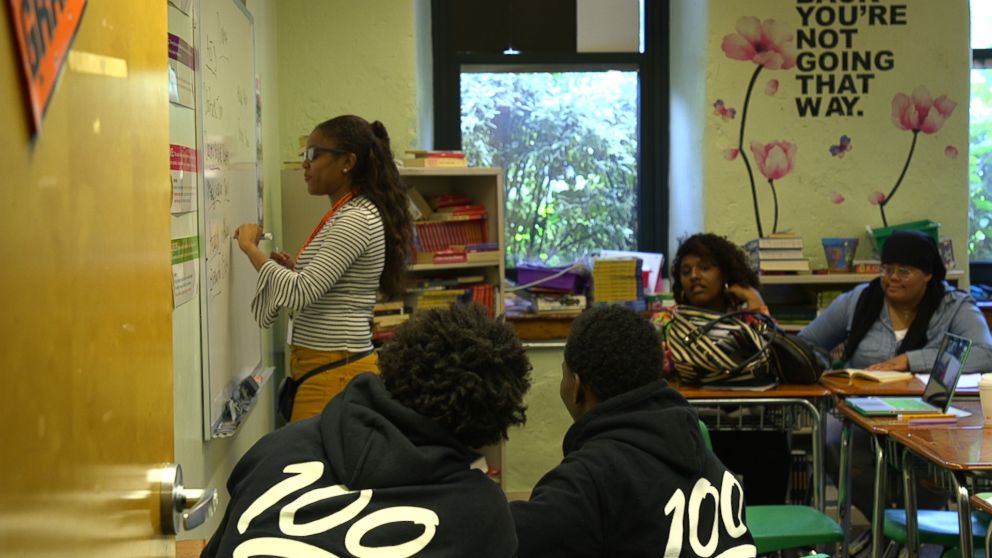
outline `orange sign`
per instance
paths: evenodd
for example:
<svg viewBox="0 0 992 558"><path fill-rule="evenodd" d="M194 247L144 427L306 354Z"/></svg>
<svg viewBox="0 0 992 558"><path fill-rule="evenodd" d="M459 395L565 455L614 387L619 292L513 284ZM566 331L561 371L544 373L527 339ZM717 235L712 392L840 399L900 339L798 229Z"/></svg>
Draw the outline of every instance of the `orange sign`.
<svg viewBox="0 0 992 558"><path fill-rule="evenodd" d="M87 0L9 0L29 100L34 131L40 130L42 118L49 102L61 69L65 62L69 48L79 27Z"/></svg>

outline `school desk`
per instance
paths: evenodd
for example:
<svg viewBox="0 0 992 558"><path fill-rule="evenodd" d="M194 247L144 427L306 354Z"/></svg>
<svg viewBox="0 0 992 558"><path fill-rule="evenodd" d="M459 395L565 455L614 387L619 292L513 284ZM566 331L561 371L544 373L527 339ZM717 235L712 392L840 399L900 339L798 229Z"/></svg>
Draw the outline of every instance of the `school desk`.
<svg viewBox="0 0 992 558"><path fill-rule="evenodd" d="M958 508L961 557L973 557L971 521L971 503L969 481L975 478L992 476L992 430L982 427L981 412L976 413L979 419L970 424L947 428L919 428L894 430L890 432L890 439L905 450L902 457L902 469L906 503L907 548L911 557L919 556L919 542L916 521L915 472L909 461L912 456L917 456L950 473L948 476L952 481Z"/></svg>
<svg viewBox="0 0 992 558"><path fill-rule="evenodd" d="M844 404L843 400L837 401L836 408L842 419L839 478L838 483L839 498L838 507L842 529L847 533L850 528L850 456L851 424L856 425L869 433L873 449L875 468L873 503L871 516L872 540L872 558L878 558L882 555L884 536L884 488L887 482L888 463L885 439L897 432L946 431L982 423L982 418L979 401L972 399L963 399L954 401L956 407L972 412L971 416L962 418L954 423L930 424L916 424L893 417L865 416ZM907 522L913 521L915 527L915 515L911 518L907 512ZM869 394L880 394L876 391ZM878 382L867 382L873 384Z"/></svg>
<svg viewBox="0 0 992 558"><path fill-rule="evenodd" d="M981 494L975 494L971 496L970 501L974 509L982 511L988 514L992 515L992 493L983 493ZM985 542L985 554L987 557L992 556L992 529L988 529L986 533Z"/></svg>
<svg viewBox="0 0 992 558"><path fill-rule="evenodd" d="M677 383L672 383L692 405L697 407L730 410L747 407L768 406L807 414L810 418L812 441L814 507L820 511L824 511L825 476L823 471L824 419L831 403L831 392L821 385L780 385L765 391L746 391L703 389L698 387L683 386ZM763 413L759 419L758 430L772 425L765 425ZM729 424L731 428L738 426L745 430L750 426Z"/></svg>

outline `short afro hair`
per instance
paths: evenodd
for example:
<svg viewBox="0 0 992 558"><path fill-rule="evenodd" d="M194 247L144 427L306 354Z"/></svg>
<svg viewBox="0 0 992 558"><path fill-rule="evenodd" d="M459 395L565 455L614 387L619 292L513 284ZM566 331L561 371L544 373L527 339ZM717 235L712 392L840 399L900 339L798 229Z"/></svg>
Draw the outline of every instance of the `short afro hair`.
<svg viewBox="0 0 992 558"><path fill-rule="evenodd" d="M724 237L711 233L698 233L682 240L673 260L671 270L672 288L674 300L680 303L685 302L680 270L683 258L692 255L711 262L719 268L727 284L737 284L760 289L760 281L758 276L749 264L746 255L738 246Z"/></svg>
<svg viewBox="0 0 992 558"><path fill-rule="evenodd" d="M441 425L468 447L477 448L506 439L508 427L525 423L524 396L530 386L530 363L516 334L509 326L489 318L487 312L477 304L456 303L447 308L417 311L410 320L396 329L394 339L383 346L378 357L383 384L396 401Z"/></svg>
<svg viewBox="0 0 992 558"><path fill-rule="evenodd" d="M591 388L600 402L660 379L663 368L663 354L661 340L656 330L647 319L630 309L619 305L593 307L585 311L573 322L564 353L565 361L569 369Z"/></svg>

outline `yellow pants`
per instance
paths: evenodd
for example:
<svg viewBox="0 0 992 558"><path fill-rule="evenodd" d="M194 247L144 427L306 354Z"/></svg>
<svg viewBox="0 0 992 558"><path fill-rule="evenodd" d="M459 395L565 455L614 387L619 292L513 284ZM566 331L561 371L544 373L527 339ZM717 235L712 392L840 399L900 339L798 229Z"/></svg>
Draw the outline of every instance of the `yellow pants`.
<svg viewBox="0 0 992 558"><path fill-rule="evenodd" d="M290 423L319 414L333 397L342 391L349 381L355 376L364 372L378 373L378 354L374 352L365 357L314 375L299 386L296 393ZM325 364L342 360L350 354L346 351L321 351L290 345L290 372L293 379L298 379L310 371Z"/></svg>

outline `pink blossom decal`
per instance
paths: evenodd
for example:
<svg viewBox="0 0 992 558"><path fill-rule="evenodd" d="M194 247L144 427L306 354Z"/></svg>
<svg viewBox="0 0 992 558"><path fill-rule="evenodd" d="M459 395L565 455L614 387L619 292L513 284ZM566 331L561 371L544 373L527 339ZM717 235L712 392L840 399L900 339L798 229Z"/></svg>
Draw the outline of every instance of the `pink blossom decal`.
<svg viewBox="0 0 992 558"><path fill-rule="evenodd" d="M879 191L873 191L868 197L868 201L873 205L879 205L883 204L886 200L885 194Z"/></svg>
<svg viewBox="0 0 992 558"><path fill-rule="evenodd" d="M837 192L833 192L831 196L831 202L838 205L843 203L846 201L844 196L841 194Z"/></svg>
<svg viewBox="0 0 992 558"><path fill-rule="evenodd" d="M892 122L899 129L917 132L921 131L926 134L934 134L941 128L945 120L950 117L957 103L951 100L945 95L941 95L936 99L932 99L927 88L919 85L913 92L911 96L901 93L896 94L892 102Z"/></svg>
<svg viewBox="0 0 992 558"><path fill-rule="evenodd" d="M733 161L738 157L739 153L739 149L735 148L731 148L724 150L723 154L724 158L728 161Z"/></svg>
<svg viewBox="0 0 992 558"><path fill-rule="evenodd" d="M789 142L779 141L774 141L766 144L751 142L751 150L756 159L760 171L768 180L777 180L787 175L793 168L797 146Z"/></svg>
<svg viewBox="0 0 992 558"><path fill-rule="evenodd" d="M767 83L764 91L766 95L770 96L774 96L778 91L780 84L778 79L772 79Z"/></svg>
<svg viewBox="0 0 992 558"><path fill-rule="evenodd" d="M736 110L732 108L727 108L724 103L723 99L719 99L713 104L714 110L714 114L718 115L725 121L730 120L735 118L736 114Z"/></svg>
<svg viewBox="0 0 992 558"><path fill-rule="evenodd" d="M787 175L794 167L797 145L784 141L774 141L769 143L751 142L751 149L762 175L766 177L772 191L774 207L773 233L777 232L778 216L778 201L774 181Z"/></svg>
<svg viewBox="0 0 992 558"><path fill-rule="evenodd" d="M944 151L945 156L950 159L956 159L959 153L957 148L951 145L947 145Z"/></svg>
<svg viewBox="0 0 992 558"><path fill-rule="evenodd" d="M796 57L793 34L790 29L772 19L767 19L763 22L753 16L746 16L739 19L736 25L736 33L726 35L722 41L721 48L729 58L736 60L749 61L771 70L790 69L795 65Z"/></svg>

